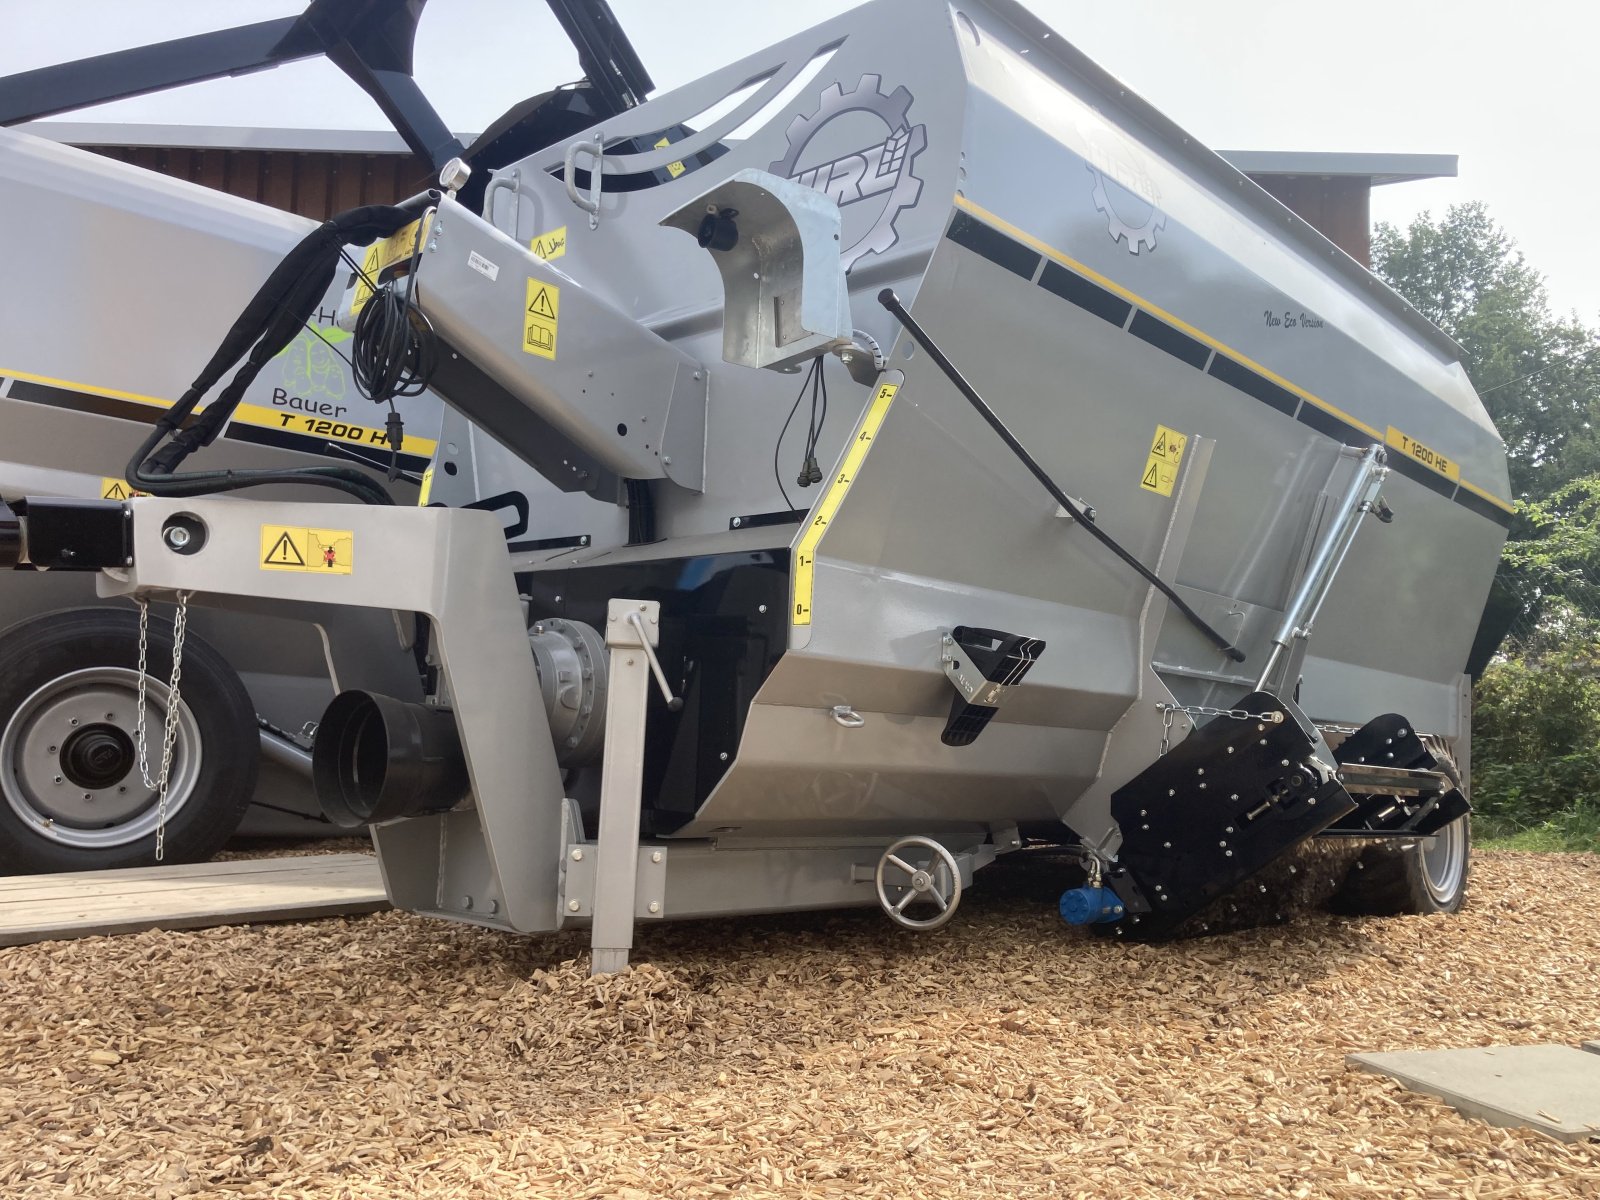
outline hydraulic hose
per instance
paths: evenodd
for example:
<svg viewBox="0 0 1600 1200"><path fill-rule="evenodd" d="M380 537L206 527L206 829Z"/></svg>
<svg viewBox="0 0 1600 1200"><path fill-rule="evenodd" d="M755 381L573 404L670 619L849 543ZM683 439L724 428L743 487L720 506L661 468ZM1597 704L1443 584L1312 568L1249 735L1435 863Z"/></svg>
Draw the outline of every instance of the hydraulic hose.
<svg viewBox="0 0 1600 1200"><path fill-rule="evenodd" d="M1209 624L1166 583L1090 519L1044 470L902 304L892 289L885 288L878 295L878 302L896 318L912 337L930 356L953 385L1077 524L1102 543L1147 582L1161 592L1185 618L1232 661L1243 662L1247 656L1224 635Z"/></svg>

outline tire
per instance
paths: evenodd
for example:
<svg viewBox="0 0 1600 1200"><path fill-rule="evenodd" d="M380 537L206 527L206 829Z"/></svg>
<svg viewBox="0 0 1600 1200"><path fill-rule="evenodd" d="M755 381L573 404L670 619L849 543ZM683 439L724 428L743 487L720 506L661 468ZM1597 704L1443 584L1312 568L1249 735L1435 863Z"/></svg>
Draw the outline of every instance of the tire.
<svg viewBox="0 0 1600 1200"><path fill-rule="evenodd" d="M154 865L160 813L156 789L146 786L137 755L138 615L118 608L84 608L48 614L13 625L0 634L0 874L43 873ZM259 765L258 729L253 703L228 663L198 636L185 638L163 837L163 863L199 862L212 856L236 829L254 792ZM151 779L159 775L174 632L169 621L150 619L146 691L147 760Z"/></svg>
<svg viewBox="0 0 1600 1200"><path fill-rule="evenodd" d="M1470 873L1470 815L1463 815L1432 838L1375 844L1364 850L1330 905L1335 911L1355 915L1451 914L1459 911L1465 901ZM1447 751L1430 741L1429 747L1441 767L1459 787L1459 771Z"/></svg>

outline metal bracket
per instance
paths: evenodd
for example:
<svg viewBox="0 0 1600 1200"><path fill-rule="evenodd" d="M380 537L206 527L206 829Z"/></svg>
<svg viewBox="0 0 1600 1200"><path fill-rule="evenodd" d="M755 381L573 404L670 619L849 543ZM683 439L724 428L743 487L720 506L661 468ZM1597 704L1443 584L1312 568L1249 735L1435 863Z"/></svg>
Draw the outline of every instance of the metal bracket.
<svg viewBox="0 0 1600 1200"><path fill-rule="evenodd" d="M947 678L967 702L993 708L999 706L1007 690L1006 684L988 680L972 665L969 658L961 652L954 639L948 632L941 635L941 664Z"/></svg>

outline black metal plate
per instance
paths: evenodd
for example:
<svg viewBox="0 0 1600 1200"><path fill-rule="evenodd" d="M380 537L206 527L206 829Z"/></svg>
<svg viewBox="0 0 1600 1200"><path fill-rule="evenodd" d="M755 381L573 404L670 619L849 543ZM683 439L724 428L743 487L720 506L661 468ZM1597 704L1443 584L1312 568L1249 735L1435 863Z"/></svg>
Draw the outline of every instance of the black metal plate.
<svg viewBox="0 0 1600 1200"><path fill-rule="evenodd" d="M1124 835L1117 865L1126 871L1107 880L1127 904L1131 916L1111 928L1145 941L1171 937L1184 921L1298 844L1354 809L1356 803L1336 780L1326 780L1310 761L1320 738L1295 704L1267 693L1253 693L1235 706L1252 713L1280 712L1280 723L1216 717L1112 795L1111 810Z"/></svg>
<svg viewBox="0 0 1600 1200"><path fill-rule="evenodd" d="M586 566L519 574L519 585L530 598L531 619L558 616L605 628L607 603L614 596L661 602L659 659L668 678L685 703L681 712L668 712L656 687L650 686L643 789L645 827L652 832L670 832L690 819L733 762L753 697L787 648L790 556L786 548Z"/></svg>
<svg viewBox="0 0 1600 1200"><path fill-rule="evenodd" d="M26 522L26 542L29 561L37 568L92 571L108 567L121 567L133 563L132 521L124 503L113 501L61 498L30 498L16 507Z"/></svg>
<svg viewBox="0 0 1600 1200"><path fill-rule="evenodd" d="M1389 713L1373 718L1357 732L1351 735L1334 750L1335 759L1341 763L1357 763L1405 769L1432 769L1438 762L1427 749L1407 718L1398 713Z"/></svg>

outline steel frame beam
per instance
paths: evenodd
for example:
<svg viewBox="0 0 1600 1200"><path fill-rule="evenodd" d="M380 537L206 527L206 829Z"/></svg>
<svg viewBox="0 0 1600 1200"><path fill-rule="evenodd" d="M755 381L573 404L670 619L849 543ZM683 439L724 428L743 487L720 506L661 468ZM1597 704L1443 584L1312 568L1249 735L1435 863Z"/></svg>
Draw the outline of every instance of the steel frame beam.
<svg viewBox="0 0 1600 1200"><path fill-rule="evenodd" d="M302 14L95 56L0 78L0 126L11 126L104 103L219 78L256 72L320 55L327 57L373 99L410 148L437 169L465 151L412 77L416 27L426 0L312 0ZM639 103L654 85L605 0L546 0L573 44L590 85L603 105L618 113Z"/></svg>

